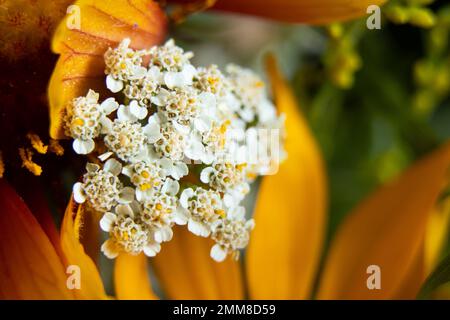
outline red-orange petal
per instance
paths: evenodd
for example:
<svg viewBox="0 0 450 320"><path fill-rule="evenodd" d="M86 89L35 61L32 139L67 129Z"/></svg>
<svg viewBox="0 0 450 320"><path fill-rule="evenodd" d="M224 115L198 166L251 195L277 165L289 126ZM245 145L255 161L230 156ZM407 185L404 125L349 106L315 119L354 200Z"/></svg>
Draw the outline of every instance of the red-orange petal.
<svg viewBox="0 0 450 320"><path fill-rule="evenodd" d="M420 277L414 276L418 271L424 273L424 237L428 220L439 195L443 190L448 180L448 172L450 165L450 142L434 152L420 160L394 181L382 187L367 198L349 215L339 229L332 243L328 257L326 261L318 293L318 299L370 299L415 298ZM368 275L366 270L371 265L376 265L380 267L381 273L381 290L369 290L367 286Z"/></svg>
<svg viewBox="0 0 450 320"><path fill-rule="evenodd" d="M228 12L248 14L285 22L298 23L323 24L334 22L349 20L349 19L361 17L367 14L367 8L371 5L382 5L387 0L263 0L217 0L212 8ZM203 2L207 4L207 0L169 0L173 2L188 4ZM201 8L205 6L197 6Z"/></svg>
<svg viewBox="0 0 450 320"><path fill-rule="evenodd" d="M115 259L114 272L114 282L116 298L122 300L154 300L159 298L154 293L151 286L148 271L149 273L147 257L142 253L138 255L131 255L126 253L122 253Z"/></svg>
<svg viewBox="0 0 450 320"><path fill-rule="evenodd" d="M60 55L49 84L48 93L50 109L50 134L52 138L59 139L64 138L62 123L66 105L74 98L86 94L89 88L104 94L106 89L105 80L103 55L107 48L116 46L124 38L131 38L131 47L138 49L149 47L162 41L166 32L166 20L163 12L155 2L150 0L106 0L102 1L86 0L78 0L74 4L79 7L80 17L80 29L68 29L67 24L68 16L61 22L56 31L52 43L52 50Z"/></svg>
<svg viewBox="0 0 450 320"><path fill-rule="evenodd" d="M74 299L73 292L69 291L66 285L67 277L63 264L51 243L37 221L23 201L7 183L4 179L0 179L0 299Z"/></svg>
<svg viewBox="0 0 450 320"><path fill-rule="evenodd" d="M61 227L61 245L65 258L66 267L72 265L78 267L80 272L80 281L81 285L79 289L73 290L78 299L105 299L107 298L99 272L93 260L87 255L83 246L80 242L80 230L83 225L83 221L85 218L85 214L91 214L89 211L85 212L83 206L76 204L72 198L71 198L64 216Z"/></svg>
<svg viewBox="0 0 450 320"><path fill-rule="evenodd" d="M275 60L270 56L267 66L270 76L277 109L286 115L286 127L287 135L285 145L287 159L281 164L278 172L274 175L264 177L258 195L255 212L256 227L252 232L246 259L248 285L251 298L262 299L309 299L319 261L326 227L327 186L324 164L316 142L298 107L295 96L277 68Z"/></svg>
<svg viewBox="0 0 450 320"><path fill-rule="evenodd" d="M213 244L212 240L199 237L187 231L185 227L176 227L174 230L174 236L171 241L163 245L160 253L153 259L152 263L159 281L166 295L171 299L244 299L243 281L239 263L229 258L220 263L214 262L210 256L210 249Z"/></svg>

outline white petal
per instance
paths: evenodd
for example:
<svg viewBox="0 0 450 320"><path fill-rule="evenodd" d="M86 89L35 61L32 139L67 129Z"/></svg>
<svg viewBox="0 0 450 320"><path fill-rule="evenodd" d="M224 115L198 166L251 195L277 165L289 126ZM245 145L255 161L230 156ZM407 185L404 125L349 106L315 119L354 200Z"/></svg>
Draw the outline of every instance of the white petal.
<svg viewBox="0 0 450 320"><path fill-rule="evenodd" d="M152 97L151 98L151 102L156 105L159 106L165 106L167 103L167 98L169 97L170 93L169 91L163 88L161 88L159 92L156 96Z"/></svg>
<svg viewBox="0 0 450 320"><path fill-rule="evenodd" d="M104 166L103 170L111 173L115 176L118 176L121 172L122 168L122 164L117 160L113 158L107 160Z"/></svg>
<svg viewBox="0 0 450 320"><path fill-rule="evenodd" d="M215 95L209 92L202 92L199 96L198 98L202 108L207 109L212 109L216 107L216 99Z"/></svg>
<svg viewBox="0 0 450 320"><path fill-rule="evenodd" d="M108 75L106 79L106 85L109 90L114 93L116 93L122 90L123 88L123 83L121 80L117 80L115 79L110 75Z"/></svg>
<svg viewBox="0 0 450 320"><path fill-rule="evenodd" d="M85 202L86 200L83 189L83 184L80 182L78 182L74 184L73 188L73 192L74 200L78 203L80 204Z"/></svg>
<svg viewBox="0 0 450 320"><path fill-rule="evenodd" d="M118 215L129 217L134 217L134 213L130 205L124 204L120 204L118 205L117 205L115 210Z"/></svg>
<svg viewBox="0 0 450 320"><path fill-rule="evenodd" d="M144 191L143 191L138 188L137 188L135 192L136 194L136 199L141 202L152 199L151 198L153 193L153 189L148 189Z"/></svg>
<svg viewBox="0 0 450 320"><path fill-rule="evenodd" d="M189 64L186 64L181 72L183 76L185 85L192 85L192 81L193 77L197 74L197 70L196 69L193 65Z"/></svg>
<svg viewBox="0 0 450 320"><path fill-rule="evenodd" d="M129 104L130 112L130 113L134 115L137 119L141 120L145 118L147 115L148 111L146 107L141 107L138 103L138 102L134 100Z"/></svg>
<svg viewBox="0 0 450 320"><path fill-rule="evenodd" d="M145 255L149 257L153 257L157 255L156 254L160 252L161 248L160 244L158 243L148 243L143 249Z"/></svg>
<svg viewBox="0 0 450 320"><path fill-rule="evenodd" d="M177 224L178 225L184 225L188 222L189 216L189 211L184 208L180 206L179 205L173 214L172 218L173 222Z"/></svg>
<svg viewBox="0 0 450 320"><path fill-rule="evenodd" d="M254 219L252 219L248 220L245 224L245 226L248 230L252 230L255 226L255 223Z"/></svg>
<svg viewBox="0 0 450 320"><path fill-rule="evenodd" d="M122 170L122 174L127 175L125 176L131 177L133 175L134 171L132 167L133 166L124 166Z"/></svg>
<svg viewBox="0 0 450 320"><path fill-rule="evenodd" d="M143 129L144 133L147 137L149 143L154 143L160 139L162 135L161 134L160 129L160 125L157 123L153 121L144 126Z"/></svg>
<svg viewBox="0 0 450 320"><path fill-rule="evenodd" d="M205 148L201 141L200 141L195 138L194 138L190 140L190 144L189 145L185 150L185 155L190 159L195 160L199 160L204 156L205 152Z"/></svg>
<svg viewBox="0 0 450 320"><path fill-rule="evenodd" d="M223 250L221 246L217 244L215 244L211 249L210 254L211 258L218 262L220 262L224 261L227 255L227 252Z"/></svg>
<svg viewBox="0 0 450 320"><path fill-rule="evenodd" d="M129 203L134 200L134 197L135 191L133 188L129 187L125 187L121 192L119 198L119 203L125 203L123 204Z"/></svg>
<svg viewBox="0 0 450 320"><path fill-rule="evenodd" d="M112 239L108 239L102 244L101 249L101 250L107 258L112 259L116 258L118 255L120 250L119 249L119 248Z"/></svg>
<svg viewBox="0 0 450 320"><path fill-rule="evenodd" d="M106 152L98 156L99 160L103 162L104 161L106 161L112 154L113 156L113 152L109 152L111 151L107 152Z"/></svg>
<svg viewBox="0 0 450 320"><path fill-rule="evenodd" d="M134 66L132 71L132 75L129 76L129 79L132 80L140 79L144 77L147 73L147 69L145 67L141 66Z"/></svg>
<svg viewBox="0 0 450 320"><path fill-rule="evenodd" d="M171 89L177 87L183 87L185 84L185 77L182 72L166 72L164 76L164 81L167 86L167 87Z"/></svg>
<svg viewBox="0 0 450 320"><path fill-rule="evenodd" d="M100 119L101 129L101 133L103 134L107 134L111 131L113 123L112 120L105 116L102 116Z"/></svg>
<svg viewBox="0 0 450 320"><path fill-rule="evenodd" d="M205 183L209 183L210 181L210 177L213 172L214 172L214 168L210 167L207 167L203 169L200 175L200 178L201 182Z"/></svg>
<svg viewBox="0 0 450 320"><path fill-rule="evenodd" d="M130 121L134 122L137 121L137 117L131 113L130 108L126 106L122 105L121 105L118 110L117 115L117 119L120 121Z"/></svg>
<svg viewBox="0 0 450 320"><path fill-rule="evenodd" d="M116 102L114 98L109 98L102 102L100 106L103 112L107 115L117 110L119 106L118 102Z"/></svg>
<svg viewBox="0 0 450 320"><path fill-rule="evenodd" d="M210 231L208 227L204 224L200 222L196 221L192 219L189 219L188 226L188 230L192 233L198 236L204 237L208 237L210 233Z"/></svg>
<svg viewBox="0 0 450 320"><path fill-rule="evenodd" d="M228 211L228 213L229 217L234 220L241 220L245 218L245 208L242 206L237 206L232 208Z"/></svg>
<svg viewBox="0 0 450 320"><path fill-rule="evenodd" d="M164 227L155 231L154 236L155 241L159 243L166 242L171 240L173 236L173 232L171 228L169 227Z"/></svg>
<svg viewBox="0 0 450 320"><path fill-rule="evenodd" d="M169 178L167 178L162 187L161 191L169 195L173 195L177 194L180 188L180 186L178 182Z"/></svg>
<svg viewBox="0 0 450 320"><path fill-rule="evenodd" d="M94 150L95 144L93 140L92 139L88 140L84 140L76 139L73 142L73 147L74 151L78 154L88 154Z"/></svg>
<svg viewBox="0 0 450 320"><path fill-rule="evenodd" d="M230 208L235 207L238 203L234 197L234 196L228 193L226 193L223 198L223 202L226 207Z"/></svg>
<svg viewBox="0 0 450 320"><path fill-rule="evenodd" d="M188 203L189 199L193 196L195 192L194 191L192 188L188 188L184 190L183 191L180 196L180 203L182 207L187 208L188 208Z"/></svg>
<svg viewBox="0 0 450 320"><path fill-rule="evenodd" d="M186 163L180 161L173 164L172 177L178 180L182 177L187 175L189 172L188 168L186 164Z"/></svg>
<svg viewBox="0 0 450 320"><path fill-rule="evenodd" d="M114 214L110 212L106 212L103 216L100 221L100 226L102 230L106 232L110 232L114 223L116 222L117 216Z"/></svg>

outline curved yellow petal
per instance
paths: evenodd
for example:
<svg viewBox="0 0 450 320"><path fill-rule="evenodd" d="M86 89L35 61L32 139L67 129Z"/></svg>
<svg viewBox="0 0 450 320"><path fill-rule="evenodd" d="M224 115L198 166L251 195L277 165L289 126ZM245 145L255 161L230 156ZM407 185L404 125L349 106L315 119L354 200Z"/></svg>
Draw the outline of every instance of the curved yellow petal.
<svg viewBox="0 0 450 320"><path fill-rule="evenodd" d="M105 299L107 298L99 272L93 260L87 255L83 246L80 241L80 234L83 227L83 223L86 213L82 205L76 204L72 197L67 208L61 225L61 247L65 257L67 266L73 265L79 267L81 288L73 291L78 299Z"/></svg>
<svg viewBox="0 0 450 320"><path fill-rule="evenodd" d="M114 268L114 283L116 295L116 298L122 300L154 300L159 298L153 293L149 279L147 258L144 254L136 255L131 255L126 253L122 253L116 258Z"/></svg>
<svg viewBox="0 0 450 320"><path fill-rule="evenodd" d="M96 90L101 94L105 93L104 65L103 56L108 47L113 47L125 38L131 38L131 47L139 49L159 43L164 37L166 30L166 20L163 12L155 2L150 0L105 0L101 1L87 0L79 0L74 3L76 9L59 24L52 41L52 50L60 55L49 84L48 93L50 109L50 134L52 138L57 139L64 138L62 123L66 104L76 97L85 94L89 88ZM76 16L79 12L80 24L78 29Z"/></svg>
<svg viewBox="0 0 450 320"><path fill-rule="evenodd" d="M447 198L433 208L428 222L426 227L425 242L425 265L426 275L433 271L434 268L439 262L440 255L446 243L450 225L450 198Z"/></svg>
<svg viewBox="0 0 450 320"><path fill-rule="evenodd" d="M382 5L387 0L263 0L217 0L212 8L235 13L243 13L286 22L297 23L323 24L340 21L348 20L366 15L367 9L370 5ZM170 1L192 5L192 3L204 3L208 4L215 1L199 0L172 0ZM197 6L200 8L206 7L204 6Z"/></svg>
<svg viewBox="0 0 450 320"><path fill-rule="evenodd" d="M309 297L320 258L326 224L327 185L324 166L320 152L304 118L300 113L297 103L292 91L277 69L274 59L270 57L268 64L276 104L280 112L285 113L287 135L285 145L288 156L275 175L263 177L256 204L255 215L256 226L252 233L246 260L250 297L258 299L304 299Z"/></svg>
<svg viewBox="0 0 450 320"><path fill-rule="evenodd" d="M391 183L384 186L366 199L348 216L338 231L333 241L325 266L318 293L318 299L387 299L396 297L404 290L406 281L411 280L411 274L416 268L417 259L423 259L424 234L429 215L440 193L448 180L448 171L450 164L450 144L447 144L416 163L403 174ZM367 267L374 264L381 268L381 290L367 290ZM408 296L403 295L402 298L414 298L417 293L411 291Z"/></svg>
<svg viewBox="0 0 450 320"><path fill-rule="evenodd" d="M65 269L59 257L51 243L37 221L23 201L7 183L4 179L0 179L0 255L1 259L0 268L0 299L74 299L73 293L67 289Z"/></svg>
<svg viewBox="0 0 450 320"><path fill-rule="evenodd" d="M174 231L174 236L171 241L163 245L161 251L152 261L155 272L166 295L171 299L244 299L244 293L242 277L239 262L235 261L230 258L221 263L214 262L209 254L213 244L212 240L198 237L181 227L177 227Z"/></svg>

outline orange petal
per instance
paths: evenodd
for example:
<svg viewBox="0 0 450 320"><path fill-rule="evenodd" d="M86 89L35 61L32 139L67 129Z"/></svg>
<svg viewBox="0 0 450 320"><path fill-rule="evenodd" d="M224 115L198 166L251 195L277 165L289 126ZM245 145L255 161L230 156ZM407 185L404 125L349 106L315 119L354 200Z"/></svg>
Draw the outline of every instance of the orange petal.
<svg viewBox="0 0 450 320"><path fill-rule="evenodd" d="M67 28L67 21L72 22L72 16L67 17L61 22L56 31L52 43L52 48L55 53L61 54L53 73L49 84L48 93L50 108L50 134L52 138L59 139L64 137L62 123L65 107L73 98L86 94L89 88L104 93L106 89L105 82L103 55L107 48L116 46L120 41L127 37L131 39L131 46L136 49L148 47L163 41L166 30L166 20L164 14L156 3L150 0L107 0L103 1L85 0L79 0L74 3L80 8L80 30Z"/></svg>
<svg viewBox="0 0 450 320"><path fill-rule="evenodd" d="M124 300L147 300L149 299L154 300L159 298L153 293L149 279L147 258L144 254L136 255L136 256L124 253L122 253L115 259L114 274L114 282L117 299Z"/></svg>
<svg viewBox="0 0 450 320"><path fill-rule="evenodd" d="M301 299L308 298L312 287L321 252L325 229L327 193L327 186L324 166L320 152L304 118L299 111L295 97L278 70L274 59L270 58L267 65L271 80L276 104L280 112L286 114L286 127L287 135L285 146L288 156L275 175L264 177L259 192L255 212L256 227L252 233L247 256L247 275L251 297L258 299Z"/></svg>
<svg viewBox="0 0 450 320"><path fill-rule="evenodd" d="M71 198L63 219L61 227L61 246L66 259L66 266L74 265L79 267L81 278L80 277L81 283L80 289L74 291L78 299L107 299L106 295L100 275L96 266L92 259L86 254L83 246L80 242L80 230L83 226L83 222L85 213L82 205L78 205Z"/></svg>
<svg viewBox="0 0 450 320"><path fill-rule="evenodd" d="M1 259L0 268L0 299L74 299L73 294L67 289L66 284L67 277L65 273L65 269L50 241L24 202L4 180L0 178L0 255Z"/></svg>
<svg viewBox="0 0 450 320"><path fill-rule="evenodd" d="M241 271L238 263L230 258L221 263L214 262L209 254L213 244L212 240L198 237L181 227L177 227L174 231L174 236L171 241L163 245L161 251L152 261L156 274L164 291L170 299L241 299L244 297Z"/></svg>
<svg viewBox="0 0 450 320"><path fill-rule="evenodd" d="M447 176L450 163L450 143L446 145L419 161L393 182L381 188L361 203L347 218L339 229L332 243L319 289L318 298L323 299L386 299L397 297L404 289L407 281L411 279L411 273L415 271L418 257L423 258L424 235L429 215L440 193L448 180ZM366 271L369 265L378 265L381 270L381 290L368 290L366 282L369 276ZM402 298L413 298L417 292L410 292L410 296Z"/></svg>
<svg viewBox="0 0 450 320"><path fill-rule="evenodd" d="M243 13L286 22L297 23L325 24L327 23L348 20L366 15L367 8L371 5L380 5L386 2L386 0L266 0L262 1L258 0L217 0L213 8L220 10L236 13ZM171 2L183 3L190 5L195 2L202 2L207 3L207 0L171 0Z"/></svg>

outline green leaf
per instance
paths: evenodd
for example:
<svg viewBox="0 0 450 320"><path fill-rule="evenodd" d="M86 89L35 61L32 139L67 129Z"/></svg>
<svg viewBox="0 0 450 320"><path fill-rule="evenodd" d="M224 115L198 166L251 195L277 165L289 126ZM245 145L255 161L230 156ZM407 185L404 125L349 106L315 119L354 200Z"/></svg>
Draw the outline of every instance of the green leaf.
<svg viewBox="0 0 450 320"><path fill-rule="evenodd" d="M437 267L431 275L427 278L418 295L418 299L429 299L430 295L438 288L446 283L450 282L450 253Z"/></svg>

